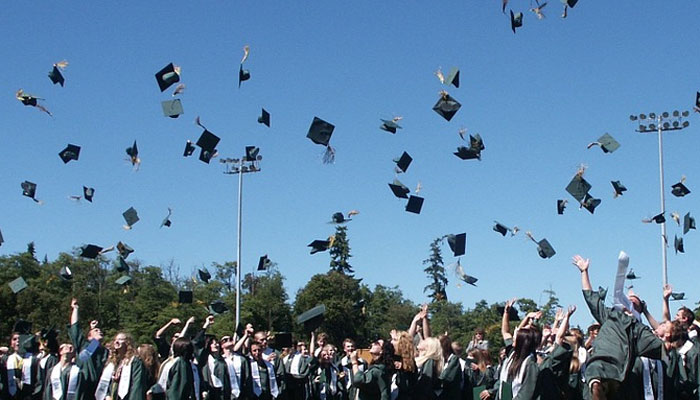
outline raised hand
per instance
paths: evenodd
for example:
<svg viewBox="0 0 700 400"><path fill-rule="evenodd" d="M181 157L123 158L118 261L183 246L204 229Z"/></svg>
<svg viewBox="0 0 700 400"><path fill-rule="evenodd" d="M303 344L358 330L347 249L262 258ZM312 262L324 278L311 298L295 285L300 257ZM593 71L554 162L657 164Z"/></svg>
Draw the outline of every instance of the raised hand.
<svg viewBox="0 0 700 400"><path fill-rule="evenodd" d="M578 268L580 272L584 272L588 270L590 262L590 259L585 259L579 255L575 255L572 259L572 263Z"/></svg>

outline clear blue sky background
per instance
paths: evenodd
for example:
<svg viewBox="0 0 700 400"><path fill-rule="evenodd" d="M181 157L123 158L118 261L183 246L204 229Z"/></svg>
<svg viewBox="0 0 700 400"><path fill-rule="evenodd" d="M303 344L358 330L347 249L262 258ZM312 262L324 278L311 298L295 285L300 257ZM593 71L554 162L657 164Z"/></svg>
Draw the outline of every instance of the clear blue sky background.
<svg viewBox="0 0 700 400"><path fill-rule="evenodd" d="M196 116L221 139L219 154L237 158L247 144L261 147L262 172L244 176L243 272L250 272L264 253L279 265L292 298L313 274L328 271L328 253L310 255L306 244L334 233L329 217L336 211L360 210L348 227L355 271L368 284L398 285L409 299L425 302L423 265L432 239L447 233L467 232L467 253L461 260L467 273L479 277L478 287L458 287L452 274L447 296L470 307L481 298L493 303L514 296L543 299L542 290L552 287L563 302L582 305L579 276L569 261L576 252L592 258L592 283L612 288L618 251L626 250L640 279L633 284L659 315L661 286L659 227L639 222L659 212L657 136L637 134L629 114L693 108L700 58L693 46L700 7L697 2L607 2L583 0L561 20L562 5L554 0L544 9L547 19L537 21L526 0L511 0L510 7L524 13L524 26L514 35L498 1L382 2L361 0L352 2L325 1L7 2L0 17L2 70L0 108L4 152L0 182L0 227L6 241L0 250L4 255L22 251L35 240L39 257L50 257L88 243L108 246L122 240L136 249L134 256L147 264L160 265L173 260L187 276L199 266L235 260L237 177L226 175L216 159L209 165L181 155L186 139L196 140L202 130L192 123ZM693 213L700 185L698 117L693 113L689 129L665 134L667 210ZM700 293L695 283L700 232L685 235L686 255L669 254L669 280L695 303ZM392 158L407 150L415 160L401 180L412 189L420 180L425 203L421 215L409 214L386 186L394 177ZM182 67L184 115L177 119L163 117L160 104L173 90L160 93L153 75L170 61ZM440 66L446 74L452 66L461 68L461 86L446 88L463 106L449 123L431 110L443 87L432 73ZM564 189L580 164L589 165L585 177L594 186L590 193L603 200L594 215L579 209ZM314 115L336 125L331 143L338 150L335 165L321 164L323 148L304 138ZM544 261L523 234L504 238L492 230L493 220L532 231L536 239L548 238L558 254ZM462 142L457 133L461 126L482 136L486 147L481 160L461 161L452 154ZM585 145L609 131L623 146L611 155ZM14 99L18 87L43 99L53 118ZM67 59L66 87L53 86L46 75L54 62ZM238 64L245 44L252 48L246 66L253 77L237 89ZM69 142L83 147L79 161L64 165L57 155ZM123 150L137 139L143 165L134 173ZM670 186L684 174L693 193L683 199L670 197ZM402 129L395 135L379 130L380 119L403 115ZM43 207L21 195L21 181L36 181ZM134 205L141 218L131 231L122 230L122 212ZM94 203L73 203L67 196L80 194L84 184L96 188ZM621 180L630 191L613 200L610 180ZM273 115L271 129L255 122L263 106ZM172 228L158 229L168 207L174 208ZM565 215L556 215L556 199L570 199ZM585 308L576 314L575 323L589 324L590 316ZM668 217L670 239L681 231ZM455 261L445 244L445 264Z"/></svg>

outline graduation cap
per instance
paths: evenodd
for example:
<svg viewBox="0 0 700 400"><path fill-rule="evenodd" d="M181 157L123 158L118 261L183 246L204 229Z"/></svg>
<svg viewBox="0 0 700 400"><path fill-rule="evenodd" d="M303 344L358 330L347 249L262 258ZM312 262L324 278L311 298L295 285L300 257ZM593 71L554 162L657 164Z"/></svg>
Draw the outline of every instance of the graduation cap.
<svg viewBox="0 0 700 400"><path fill-rule="evenodd" d="M680 237L680 238L674 235L674 246L675 252L676 254L680 252L680 253L684 253L684 250L683 237Z"/></svg>
<svg viewBox="0 0 700 400"><path fill-rule="evenodd" d="M210 278L211 280L211 275L207 270L206 268L204 269L199 269L198 272L199 279L205 283L209 283Z"/></svg>
<svg viewBox="0 0 700 400"><path fill-rule="evenodd" d="M393 183L388 184L394 195L398 198L408 198L408 193L410 193L410 189L404 185L399 181L396 179L394 179Z"/></svg>
<svg viewBox="0 0 700 400"><path fill-rule="evenodd" d="M130 162L132 163L132 167L140 163L140 160L138 156L138 149L137 145L136 140L135 140L132 146L126 148L125 152L130 158Z"/></svg>
<svg viewBox="0 0 700 400"><path fill-rule="evenodd" d="M28 335L32 333L32 329L33 325L32 322L21 319L18 319L13 326L12 331L13 333L17 333L21 335Z"/></svg>
<svg viewBox="0 0 700 400"><path fill-rule="evenodd" d="M468 284L476 287L476 283L479 279L466 274L463 268L459 259L458 259L455 265L455 272L459 278L459 279Z"/></svg>
<svg viewBox="0 0 700 400"><path fill-rule="evenodd" d="M265 125L268 127L270 127L270 113L268 112L263 108L262 107L261 116L259 116L257 120L259 124L260 123Z"/></svg>
<svg viewBox="0 0 700 400"><path fill-rule="evenodd" d="M337 212L332 215L332 223L338 224L343 223L350 221L352 220L350 219L346 219L343 213L341 212Z"/></svg>
<svg viewBox="0 0 700 400"><path fill-rule="evenodd" d="M119 254L122 258L127 259L130 254L134 252L134 249L129 246L123 242L119 241L116 247Z"/></svg>
<svg viewBox="0 0 700 400"><path fill-rule="evenodd" d="M178 293L178 302L181 304L191 304L193 301L193 292L189 290L180 290Z"/></svg>
<svg viewBox="0 0 700 400"><path fill-rule="evenodd" d="M403 172L405 173L410 165L413 159L412 158L405 150L399 158L394 160L394 161L397 165L397 173Z"/></svg>
<svg viewBox="0 0 700 400"><path fill-rule="evenodd" d="M138 222L139 220L138 214L136 210L132 207L131 207L123 213L123 217L126 222L124 229L130 230L134 224Z"/></svg>
<svg viewBox="0 0 700 400"><path fill-rule="evenodd" d="M323 320L326 309L325 305L321 304L303 313L297 317L297 323L304 325L304 331L312 331L319 327Z"/></svg>
<svg viewBox="0 0 700 400"><path fill-rule="evenodd" d="M380 129L391 133L394 134L397 132L397 129L401 129L403 128L397 124L399 123L397 123L401 118L398 117L391 120L380 119L382 123L380 126Z"/></svg>
<svg viewBox="0 0 700 400"><path fill-rule="evenodd" d="M272 341L273 341L274 348L278 349L287 348L293 347L292 334L287 332L280 332L274 334Z"/></svg>
<svg viewBox="0 0 700 400"><path fill-rule="evenodd" d="M453 98L445 91L440 91L440 98L437 102L433 107L433 110L443 117L445 120L450 121L461 107L461 104L457 100Z"/></svg>
<svg viewBox="0 0 700 400"><path fill-rule="evenodd" d="M59 156L65 164L72 160L78 161L81 147L73 144L68 144L66 148L59 153L58 154Z"/></svg>
<svg viewBox="0 0 700 400"><path fill-rule="evenodd" d="M123 275L115 281L115 283L121 286L124 286L129 285L132 279L131 277L127 275Z"/></svg>
<svg viewBox="0 0 700 400"><path fill-rule="evenodd" d="M210 304L207 310L212 315L216 315L223 314L229 311L229 309L224 302L220 300L216 300Z"/></svg>
<svg viewBox="0 0 700 400"><path fill-rule="evenodd" d="M267 255L267 253L259 258L259 262L257 268L258 271L262 271L266 270L270 263L270 261Z"/></svg>
<svg viewBox="0 0 700 400"><path fill-rule="evenodd" d="M561 0L561 2L565 4L567 6L571 8L572 8L577 4L578 0Z"/></svg>
<svg viewBox="0 0 700 400"><path fill-rule="evenodd" d="M124 257L120 256L118 258L118 264L116 268L117 271L120 272L128 274L130 270L130 267L126 261Z"/></svg>
<svg viewBox="0 0 700 400"><path fill-rule="evenodd" d="M683 292L672 292L671 295L671 300L673 301L677 301L684 300L685 298L685 293Z"/></svg>
<svg viewBox="0 0 700 400"><path fill-rule="evenodd" d="M509 228L502 224L494 220L495 224L493 227L493 230L499 233L503 236L505 237L507 232L511 231L510 230Z"/></svg>
<svg viewBox="0 0 700 400"><path fill-rule="evenodd" d="M306 246L312 248L310 254L314 254L318 252L322 252L328 250L331 244L331 240L314 240L308 245Z"/></svg>
<svg viewBox="0 0 700 400"><path fill-rule="evenodd" d="M672 186L672 190L671 192L674 196L679 197L683 197L691 192L684 184L684 180L682 179L681 181L673 185Z"/></svg>
<svg viewBox="0 0 700 400"><path fill-rule="evenodd" d="M618 149L620 145L609 133L605 133L595 142L590 143L586 148L590 148L597 145L600 146L604 153L611 153Z"/></svg>
<svg viewBox="0 0 700 400"><path fill-rule="evenodd" d="M658 224L664 223L666 220L663 212L650 218L644 219L643 218L642 222L647 223L654 222Z"/></svg>
<svg viewBox="0 0 700 400"><path fill-rule="evenodd" d="M36 334L26 334L24 335L20 335L21 350L23 350L25 354L29 353L34 354L38 353L39 349L39 344Z"/></svg>
<svg viewBox="0 0 700 400"><path fill-rule="evenodd" d="M251 162L256 161L260 158L259 154L260 150L260 148L255 146L246 146L245 151L245 161Z"/></svg>
<svg viewBox="0 0 700 400"><path fill-rule="evenodd" d="M64 266L60 269L59 274L59 275L63 281L71 281L73 278L73 274L71 270L68 266Z"/></svg>
<svg viewBox="0 0 700 400"><path fill-rule="evenodd" d="M590 190L592 186L582 177L582 172L580 169L579 172L575 175L567 186L565 190L575 198L578 202L582 202Z"/></svg>
<svg viewBox="0 0 700 400"><path fill-rule="evenodd" d="M509 320L510 321L520 321L520 318L518 314L518 310L514 308L512 305L508 312ZM500 315L502 315L505 311L505 306L497 306L497 310Z"/></svg>
<svg viewBox="0 0 700 400"><path fill-rule="evenodd" d="M87 245L82 247L80 256L86 258L91 259L95 259L99 255L100 255L103 249L102 247L96 245L90 244Z"/></svg>
<svg viewBox="0 0 700 400"><path fill-rule="evenodd" d="M694 217L691 217L689 211L684 217L683 230L683 234L687 234L690 229L696 229L696 225Z"/></svg>
<svg viewBox="0 0 700 400"><path fill-rule="evenodd" d="M180 98L171 100L162 101L161 104L164 116L172 118L177 118L184 113L184 112Z"/></svg>
<svg viewBox="0 0 700 400"><path fill-rule="evenodd" d="M56 330L54 326L49 327L51 328L42 328L40 332L40 338L43 340L48 341L52 341L53 343L57 343L57 340L59 332Z"/></svg>
<svg viewBox="0 0 700 400"><path fill-rule="evenodd" d="M323 159L324 163L332 163L334 160L334 149L329 144L329 142L333 133L335 126L315 116L306 136L306 137L316 144L326 146L326 151Z"/></svg>
<svg viewBox="0 0 700 400"><path fill-rule="evenodd" d="M599 204L600 206L601 200L599 199L594 198L589 194L587 192L581 204L583 208L587 210L592 214L594 213L595 209Z"/></svg>
<svg viewBox="0 0 700 400"><path fill-rule="evenodd" d="M36 202L41 204L40 200L36 199L36 193L37 185L34 183L29 181L25 181L21 183L21 187L23 191L22 195L30 198Z"/></svg>
<svg viewBox="0 0 700 400"><path fill-rule="evenodd" d="M456 235L452 234L447 235L447 242L455 257L461 256L465 254L466 240L466 233L461 233Z"/></svg>
<svg viewBox="0 0 700 400"><path fill-rule="evenodd" d="M155 74L156 79L161 92L165 91L167 89L172 85L180 81L180 67L175 66L172 62L162 69Z"/></svg>
<svg viewBox="0 0 700 400"><path fill-rule="evenodd" d="M521 12L515 13L511 10L510 11L511 28L514 34L516 33L516 28L522 27L523 21L522 23L523 15Z"/></svg>
<svg viewBox="0 0 700 400"><path fill-rule="evenodd" d="M172 214L172 210L169 206L168 209L168 213L166 217L163 220L160 225L160 228L164 227L162 226L170 227L172 223L170 220L170 218Z"/></svg>
<svg viewBox="0 0 700 400"><path fill-rule="evenodd" d="M44 100L34 96L23 92L23 89L19 89L16 93L16 97L23 105L27 106L31 106L36 108L46 113L51 116L52 116L51 112L42 105L38 103L38 100Z"/></svg>
<svg viewBox="0 0 700 400"><path fill-rule="evenodd" d="M184 157L188 157L192 155L196 148L190 140L187 140L187 141L183 155Z"/></svg>
<svg viewBox="0 0 700 400"><path fill-rule="evenodd" d="M481 160L481 151L485 148L482 140L479 134L470 135L470 147L460 146L457 148L457 152L453 153L455 155L459 158L463 160L472 159L477 159Z"/></svg>
<svg viewBox="0 0 700 400"><path fill-rule="evenodd" d="M444 84L448 85L452 84L453 85L457 88L459 88L460 81L459 80L460 71L457 67L453 67L450 71L448 75L445 79Z"/></svg>
<svg viewBox="0 0 700 400"><path fill-rule="evenodd" d="M61 71L67 67L68 63L67 61L62 61L57 63L53 64L53 68L48 74L48 76L54 85L59 83L63 88L65 81Z"/></svg>
<svg viewBox="0 0 700 400"><path fill-rule="evenodd" d="M24 277L19 277L8 283L10 284L8 284L14 294L17 294L28 287L27 283L26 282L23 278Z"/></svg>
<svg viewBox="0 0 700 400"><path fill-rule="evenodd" d="M4 239L2 235L2 233L0 230L0 246L4 243Z"/></svg>
<svg viewBox="0 0 700 400"><path fill-rule="evenodd" d="M83 186L83 195L86 201L92 202L95 190L94 188Z"/></svg>
<svg viewBox="0 0 700 400"><path fill-rule="evenodd" d="M242 82L250 79L250 74L249 70L243 68L242 64L241 63L239 70L239 74L238 79L239 77L238 84L239 89L240 87Z"/></svg>
<svg viewBox="0 0 700 400"><path fill-rule="evenodd" d="M634 269L630 269L626 276L626 279L629 280L635 280L640 278L641 277L637 276L636 275L633 270Z"/></svg>
<svg viewBox="0 0 700 400"><path fill-rule="evenodd" d="M199 116L195 119L195 123L199 126L205 130L203 132L195 144L201 148L199 159L204 162L208 164L211 159L216 153L216 147L221 139L212 133L205 127L201 124Z"/></svg>
<svg viewBox="0 0 700 400"><path fill-rule="evenodd" d="M564 199L564 200L559 199L558 201L557 199L557 212L560 216L561 215L563 214L566 207L566 205L568 201Z"/></svg>
<svg viewBox="0 0 700 400"><path fill-rule="evenodd" d="M619 180L617 181L611 181L611 183L614 189L615 195L614 193L614 198L615 198L622 195L624 193L623 192L627 191L627 189Z"/></svg>
<svg viewBox="0 0 700 400"><path fill-rule="evenodd" d="M530 239L537 244L537 249L538 253L541 258L550 258L554 256L556 252L546 238L539 241L535 240L530 232L526 232L526 236Z"/></svg>
<svg viewBox="0 0 700 400"><path fill-rule="evenodd" d="M411 195L406 206L405 211L413 213L420 214L423 205L424 199L424 198L418 196L412 195Z"/></svg>
<svg viewBox="0 0 700 400"><path fill-rule="evenodd" d="M700 112L700 91L699 91L697 92L696 93L696 97L694 109L695 112Z"/></svg>

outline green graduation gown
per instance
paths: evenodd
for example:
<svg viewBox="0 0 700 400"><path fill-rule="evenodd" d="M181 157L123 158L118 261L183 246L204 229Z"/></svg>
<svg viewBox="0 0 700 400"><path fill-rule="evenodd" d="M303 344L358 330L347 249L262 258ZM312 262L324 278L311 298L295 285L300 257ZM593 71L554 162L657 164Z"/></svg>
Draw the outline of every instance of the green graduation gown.
<svg viewBox="0 0 700 400"><path fill-rule="evenodd" d="M197 398L195 393L194 374L190 362L181 357L177 357L169 370L167 387L165 392L167 400L196 400Z"/></svg>
<svg viewBox="0 0 700 400"><path fill-rule="evenodd" d="M353 385L357 386L359 390L358 400L390 400L391 386L391 373L387 371L385 366L380 364L376 364L371 366L365 371L358 371L353 378Z"/></svg>
<svg viewBox="0 0 700 400"><path fill-rule="evenodd" d="M68 326L68 335L76 351L76 364L81 370L82 377L80 390L76 395L76 400L94 400L97 387L103 369L108 357L108 350L102 346L98 346L92 355L88 357L85 352L90 343L84 335L79 324L77 323Z"/></svg>

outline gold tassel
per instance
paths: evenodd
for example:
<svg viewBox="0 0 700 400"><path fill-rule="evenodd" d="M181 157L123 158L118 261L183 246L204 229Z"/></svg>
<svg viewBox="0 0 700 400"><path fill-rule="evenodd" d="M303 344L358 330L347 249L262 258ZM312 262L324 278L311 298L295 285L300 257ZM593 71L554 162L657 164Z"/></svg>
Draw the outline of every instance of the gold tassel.
<svg viewBox="0 0 700 400"><path fill-rule="evenodd" d="M64 70L69 64L67 60L62 60L62 61L55 63L54 66L62 70Z"/></svg>
<svg viewBox="0 0 700 400"><path fill-rule="evenodd" d="M250 48L249 45L245 45L243 48L244 52L243 58L241 60L240 64L242 64L246 61L248 57L250 52Z"/></svg>

